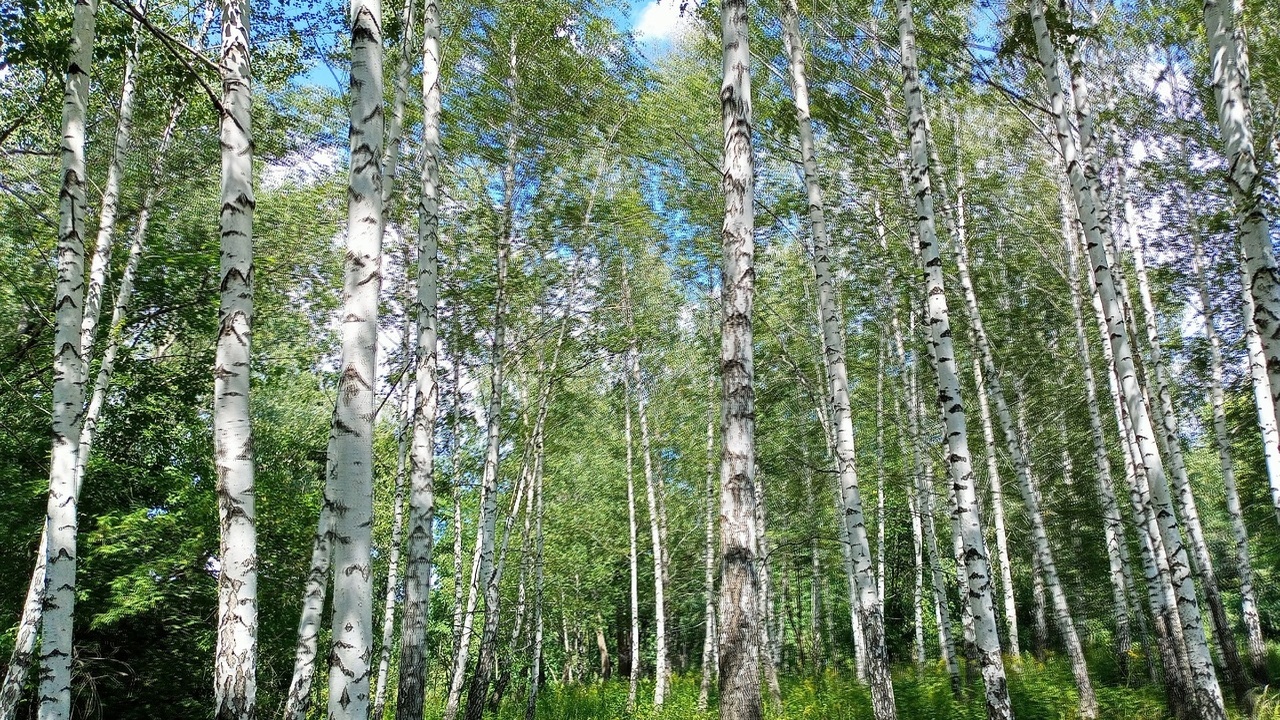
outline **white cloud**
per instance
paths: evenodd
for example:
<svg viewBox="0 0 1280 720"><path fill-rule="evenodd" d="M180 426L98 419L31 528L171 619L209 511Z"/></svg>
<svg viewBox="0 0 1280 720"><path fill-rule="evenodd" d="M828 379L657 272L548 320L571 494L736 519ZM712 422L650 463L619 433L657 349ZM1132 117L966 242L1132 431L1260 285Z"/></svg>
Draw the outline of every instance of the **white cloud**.
<svg viewBox="0 0 1280 720"><path fill-rule="evenodd" d="M687 14L682 18L680 10L681 0L662 0L658 2L653 2L644 7L636 21L633 30L636 37L645 42L659 42L673 39L688 31L692 26L692 18Z"/></svg>

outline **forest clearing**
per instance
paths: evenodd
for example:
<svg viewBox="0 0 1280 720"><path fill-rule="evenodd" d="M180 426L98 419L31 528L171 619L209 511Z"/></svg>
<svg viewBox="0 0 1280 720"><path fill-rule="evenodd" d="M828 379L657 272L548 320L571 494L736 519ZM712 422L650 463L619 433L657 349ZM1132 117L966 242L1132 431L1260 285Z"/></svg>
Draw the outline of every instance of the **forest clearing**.
<svg viewBox="0 0 1280 720"><path fill-rule="evenodd" d="M445 720L780 719L955 720L1280 720L1280 289L1280 5L1271 0L768 0L388 0L0 0L0 711L0 720Z"/></svg>

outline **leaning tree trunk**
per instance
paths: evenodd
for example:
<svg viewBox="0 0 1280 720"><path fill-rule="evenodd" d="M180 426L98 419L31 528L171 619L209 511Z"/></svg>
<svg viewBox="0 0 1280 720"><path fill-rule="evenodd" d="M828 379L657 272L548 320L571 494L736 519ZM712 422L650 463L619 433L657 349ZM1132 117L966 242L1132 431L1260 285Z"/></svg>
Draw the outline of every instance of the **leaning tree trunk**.
<svg viewBox="0 0 1280 720"><path fill-rule="evenodd" d="M1085 327L1082 307L1074 222L1069 213L1069 199L1062 196L1063 232L1066 254L1067 276L1071 297L1076 336L1077 357L1083 374L1097 476L1098 495L1103 514L1104 536L1108 557L1116 631L1116 655L1121 674L1127 677L1131 638L1128 607L1128 589L1132 585L1128 569L1127 546L1123 523L1112 480L1112 470L1103 428L1089 340Z"/></svg>
<svg viewBox="0 0 1280 720"><path fill-rule="evenodd" d="M1191 672L1185 640L1167 555L1158 523L1150 506L1150 494L1147 481L1120 383L1112 344L1109 340L1106 314L1096 289L1097 283L1092 265L1086 260L1088 284L1096 290L1090 293L1101 345L1125 467L1126 485L1139 546L1148 601L1157 631L1157 643L1165 673L1166 694L1170 705L1181 718L1185 713L1189 703ZM1072 243L1071 254L1075 258L1079 243Z"/></svg>
<svg viewBox="0 0 1280 720"><path fill-rule="evenodd" d="M1143 242L1136 229L1134 219L1136 213L1126 191L1124 198L1124 223L1127 230L1142 307L1148 349L1151 361L1148 383L1154 378L1157 404L1152 408L1164 431L1165 448L1169 461L1173 489L1177 496L1180 519L1185 527L1195 565L1194 569L1200 580L1200 588L1209 607L1213 629L1228 680L1236 691L1238 698L1243 698L1250 684L1238 653L1231 622L1227 616L1212 559L1203 530L1181 447L1181 434L1170 388L1169 371L1164 361L1157 323L1156 311L1146 268Z"/></svg>
<svg viewBox="0 0 1280 720"><path fill-rule="evenodd" d="M150 217L158 191L150 185L144 192L130 244L129 253L116 295L104 353L97 372L92 393L84 415L75 472L75 491L78 497L93 442L122 341L126 315L131 301L136 275L142 259ZM43 594L46 578L47 526L41 532L34 567L23 604L14 646L0 692L0 720L12 720L33 659L43 607ZM183 104L175 100L166 128L162 134L151 171L153 182L160 170L160 163L168 150Z"/></svg>
<svg viewBox="0 0 1280 720"><path fill-rule="evenodd" d="M1206 260L1199 239L1193 236L1193 259L1197 276L1204 329L1210 352L1210 391L1215 435L1223 478L1224 492L1236 553L1237 573L1240 579L1241 613L1245 628L1251 667L1255 677L1261 681L1266 675L1266 648L1262 635L1247 534L1242 508L1235 480L1235 469L1225 411L1224 376L1221 342L1214 324L1214 313L1207 276Z"/></svg>
<svg viewBox="0 0 1280 720"><path fill-rule="evenodd" d="M223 90L220 136L222 159L220 230L221 243L219 331L215 358L213 427L220 523L219 615L214 670L215 698L214 717L220 720L251 720L255 714L257 641L257 563L253 450L249 401L251 366L250 342L253 312L253 211L249 0L223 1L221 66Z"/></svg>
<svg viewBox="0 0 1280 720"><path fill-rule="evenodd" d="M372 523L372 450L376 372L375 359L383 227L382 177L383 113L383 68L380 3L367 0L351 0L349 17L351 27L350 154L348 205L348 235L344 274L340 378L333 418L330 477L326 485L324 502L333 518L333 603L328 705L329 716L363 720L369 714L372 643L371 527Z"/></svg>
<svg viewBox="0 0 1280 720"><path fill-rule="evenodd" d="M102 190L97 235L85 292L83 317L81 324L82 355L87 369L92 356L105 286L112 258L119 198L125 159L129 149L133 120L133 110L137 87L137 65L141 43L141 25L135 18L132 25L133 42L126 52L118 111L118 121L106 179ZM224 73L224 109L230 111L226 104L229 91ZM223 63L223 73L231 72L234 67ZM146 12L146 3L142 2L140 12ZM243 62L247 67L247 54Z"/></svg>
<svg viewBox="0 0 1280 720"><path fill-rule="evenodd" d="M1268 378L1264 346L1256 326L1248 320L1254 315L1254 301L1248 287L1248 270L1245 263L1240 263L1240 269L1243 294L1244 326L1248 363L1257 413L1259 429L1264 447L1264 454L1273 506L1278 524L1280 522L1280 430Z"/></svg>
<svg viewBox="0 0 1280 720"><path fill-rule="evenodd" d="M706 430L706 479L704 493L704 529L705 533L704 554L704 639L701 663L701 677L697 707L700 713L706 711L712 680L711 662L714 655L713 649L716 642L715 575L715 550L714 541L715 519L715 433L714 428L715 410L714 375L708 373L707 382L708 404ZM628 483L628 495L631 512L633 603L635 596L634 544L635 538L634 504L630 479ZM632 658L633 668L638 662L638 646L634 635L638 633L638 622L635 618L633 604L632 644ZM708 310L710 310L710 298L708 298ZM637 677L633 669L632 678ZM634 703L629 706L634 711Z"/></svg>
<svg viewBox="0 0 1280 720"><path fill-rule="evenodd" d="M332 554L332 515L326 507L321 507L306 583L304 587L302 608L299 619L295 652L295 664L285 702L284 715L285 720L306 720L311 699L311 690L318 658L318 646Z"/></svg>
<svg viewBox="0 0 1280 720"><path fill-rule="evenodd" d="M946 575L941 563L932 506L933 485L927 465L927 452L922 433L921 401L913 369L909 369L901 325L895 311L892 324L895 347L905 383L903 398L906 409L908 434L913 458L914 484L907 489L914 499L912 513L913 533L917 540L917 562L923 575L923 553L928 557L940 651L947 668L953 694L959 695L963 688L948 608ZM917 658L921 665L925 660L923 634L922 593L918 586L915 599Z"/></svg>
<svg viewBox="0 0 1280 720"><path fill-rule="evenodd" d="M752 123L748 10L746 0L725 0L721 7L721 35L723 51L721 99L724 148L721 164L725 209L722 237L723 251L720 371L722 380L720 499L721 533L720 653L719 657L720 720L759 720L762 715L759 674L758 583L755 571L757 540L755 533L755 448L753 338L754 245L753 230L754 167L751 134Z"/></svg>
<svg viewBox="0 0 1280 720"><path fill-rule="evenodd" d="M490 401L486 421L486 453L481 482L481 517L478 530L477 549L479 587L483 589L486 627L491 614L496 615L499 600L498 585L494 581L498 480L501 440L501 420L503 389L503 368L505 344L505 321L506 285L510 250L514 235L515 164L518 136L519 101L516 92L517 70L516 40L514 36L510 40L508 88L511 104L507 143L507 156L503 174L503 203L502 226L497 242L496 262L497 286L491 359ZM484 661L483 654L478 660L466 708L466 720L477 720L483 711L488 668L479 666ZM454 720L460 699L462 672L466 665L467 643L460 645L455 663L454 675L443 716L444 720Z"/></svg>
<svg viewBox="0 0 1280 720"><path fill-rule="evenodd" d="M858 614L863 628L866 654L864 663L870 688L873 714L878 720L890 720L897 717L892 680L889 670L874 559L871 552L856 468L852 413L844 348L843 319L830 266L824 195L820 180L809 103L804 53L795 0L785 0L783 12L784 38L789 59L791 87L793 91L813 246L812 265L817 287L825 365L835 438L835 459L842 504L842 521L847 525L857 593Z"/></svg>
<svg viewBox="0 0 1280 720"><path fill-rule="evenodd" d="M1239 241L1246 269L1246 288L1253 302L1251 319L1261 341L1275 412L1280 413L1280 367L1280 275L1269 230L1271 220L1265 215L1266 207L1262 200L1262 179L1255 149L1249 98L1250 91L1246 48L1242 37L1232 31L1232 9L1225 0L1204 0L1203 11L1211 64L1211 77L1228 170L1227 183L1236 204Z"/></svg>
<svg viewBox="0 0 1280 720"><path fill-rule="evenodd" d="M59 197L59 228L57 248L56 307L53 370L52 445L49 478L50 483L45 530L48 540L45 551L46 579L42 601L44 607L40 653L39 720L70 720L72 703L71 678L77 547L77 502L75 472L79 448L86 375L80 331L83 315L84 227L86 186L85 131L96 14L96 0L78 0L74 4L62 117L61 148L62 185Z"/></svg>
<svg viewBox="0 0 1280 720"><path fill-rule="evenodd" d="M988 397L988 389L983 380L981 359L975 354L972 359L973 371L977 393L987 466L988 487L992 508L992 517L999 569L1001 574L1001 587L1007 637L1006 644L1009 653L1016 656L1020 653L1015 596L1005 520L1003 487L1000 474L994 430Z"/></svg>
<svg viewBox="0 0 1280 720"><path fill-rule="evenodd" d="M436 0L425 0L423 23L423 134L422 165L418 203L418 261L416 310L415 388L413 392L412 433L410 456L410 504L404 608L402 620L399 676L396 709L397 720L421 720L426 682L426 636L431 584L431 559L434 546L434 432L439 398L437 337L438 241L440 194L439 164L440 160L441 69L440 14ZM413 1L406 0L405 18L411 21ZM455 520L454 534L460 541L461 531ZM403 57L407 58L410 46L406 41ZM394 162L396 153L390 153L389 161ZM461 554L455 553L455 568ZM461 580L457 572L453 582Z"/></svg>
<svg viewBox="0 0 1280 720"><path fill-rule="evenodd" d="M1027 517L1030 522L1034 556L1039 570L1037 577L1041 578L1053 604L1054 620L1067 652L1079 696L1079 712L1082 719L1091 720L1098 715L1097 699L1089 675L1082 645L1076 630L1065 591L1060 582L1041 507L1041 499L1034 485L1029 460L1023 447L1005 396L1001 380L981 315L974 284L969 271L966 238L964 184L962 175L958 185L954 211L955 251L960 280L969 314L972 333L984 373L977 381L992 399L1006 439L1006 445L1013 462Z"/></svg>
<svg viewBox="0 0 1280 720"><path fill-rule="evenodd" d="M1226 718L1224 704L1202 625L1187 555L1172 507L1154 428L1139 385L1129 337L1129 329L1120 304L1106 250L1108 231L1096 205L1096 174L1090 166L1088 174L1075 139L1070 115L1066 107L1056 51L1046 23L1042 0L1032 0L1030 12L1038 47L1039 60L1049 87L1050 101L1055 117L1059 148L1063 156L1077 209L1085 230L1090 262L1095 274L1095 288L1103 306L1121 390L1139 448L1155 508L1159 508L1161 538L1167 547L1172 580L1177 592L1177 602L1184 633L1195 692L1195 703L1206 720ZM1077 81L1073 96L1082 126L1081 138L1089 138L1087 88L1081 77Z"/></svg>
<svg viewBox="0 0 1280 720"><path fill-rule="evenodd" d="M963 542L968 601L975 620L975 642L984 683L988 720L1012 719L1012 714L994 607L989 561L979 517L967 436L967 428L944 288L944 280L934 219L925 115L917 65L915 36L910 0L896 0L904 91L909 118L912 186L926 288L926 310L938 389L938 400L944 415L951 482L957 498L953 516Z"/></svg>

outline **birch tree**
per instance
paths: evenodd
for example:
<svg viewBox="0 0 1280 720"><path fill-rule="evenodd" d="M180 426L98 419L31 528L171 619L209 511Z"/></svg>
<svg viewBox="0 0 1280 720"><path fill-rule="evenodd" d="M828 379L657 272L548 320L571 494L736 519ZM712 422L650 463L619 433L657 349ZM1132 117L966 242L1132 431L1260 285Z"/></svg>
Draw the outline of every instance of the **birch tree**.
<svg viewBox="0 0 1280 720"><path fill-rule="evenodd" d="M45 553L46 579L41 601L44 607L39 660L40 665L38 717L42 720L71 720L73 628L77 562L77 500L75 481L86 373L80 331L83 315L84 220L87 174L85 157L86 121L97 6L95 0L78 0L73 6L61 125L61 160L62 180L59 203L53 373L52 442L45 530L48 540Z"/></svg>
<svg viewBox="0 0 1280 720"><path fill-rule="evenodd" d="M758 657L759 592L754 566L758 541L755 535L755 497L754 379L752 329L754 278L754 165L751 135L752 120L748 10L746 0L727 0L721 5L722 81L720 95L724 146L721 165L725 210L722 238L723 255L720 372L722 381L720 492L721 540L721 587L719 613L720 651L719 674L721 720L758 720L762 717Z"/></svg>
<svg viewBox="0 0 1280 720"><path fill-rule="evenodd" d="M784 36L801 148L802 174L805 185L813 250L812 263L818 294L825 366L835 434L835 456L842 503L842 521L846 524L854 567L858 612L865 637L865 665L872 696L873 713L878 720L890 720L897 717L891 676L889 671L881 607L855 463L854 435L844 351L843 320L830 268L823 190L819 176L810 111L804 52L795 0L784 0L783 16Z"/></svg>
<svg viewBox="0 0 1280 720"><path fill-rule="evenodd" d="M934 219L925 113L919 80L915 34L910 0L897 0L896 5L904 93L908 110L910 173L926 288L926 315L937 383L939 403L945 418L949 474L956 497L953 519L963 543L968 601L975 623L975 644L984 685L988 720L1002 720L1012 715L994 608L989 562L979 518L967 437L966 417L962 403Z"/></svg>
<svg viewBox="0 0 1280 720"><path fill-rule="evenodd" d="M351 27L350 154L347 243L344 267L340 378L333 420L332 458L324 502L332 516L334 583L328 705L330 717L367 718L369 709L372 639L371 533L372 515L372 451L374 408L375 356L384 223L382 198L383 92L382 10L378 2L351 0L348 19Z"/></svg>

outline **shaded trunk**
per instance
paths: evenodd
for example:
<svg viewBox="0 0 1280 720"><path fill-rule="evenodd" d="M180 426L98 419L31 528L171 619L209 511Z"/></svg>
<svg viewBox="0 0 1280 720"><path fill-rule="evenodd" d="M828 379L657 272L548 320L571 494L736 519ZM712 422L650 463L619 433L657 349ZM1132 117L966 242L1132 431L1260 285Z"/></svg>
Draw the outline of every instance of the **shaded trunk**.
<svg viewBox="0 0 1280 720"><path fill-rule="evenodd" d="M628 713L633 713L636 707L640 666L640 632L638 582L638 529L635 498L633 444L630 402L630 394L629 389L623 393L626 409L624 419L624 433L626 448L626 475L629 529L630 609L630 647L631 651L628 698L627 707Z"/></svg>
<svg viewBox="0 0 1280 720"><path fill-rule="evenodd" d="M714 375L708 373L707 382L708 404L706 430L706 477L704 493L704 528L705 534L704 553L704 640L701 661L701 677L697 707L700 713L706 711L712 681L712 660L716 643L715 574L715 431L715 402ZM631 521L633 604L635 596L635 571L634 558L635 530L633 503L631 509ZM632 667L638 664L637 624L633 620L632 659ZM632 504L630 478L628 484L628 500ZM710 298L708 298L708 312L710 316ZM636 676L633 669L632 678Z"/></svg>

